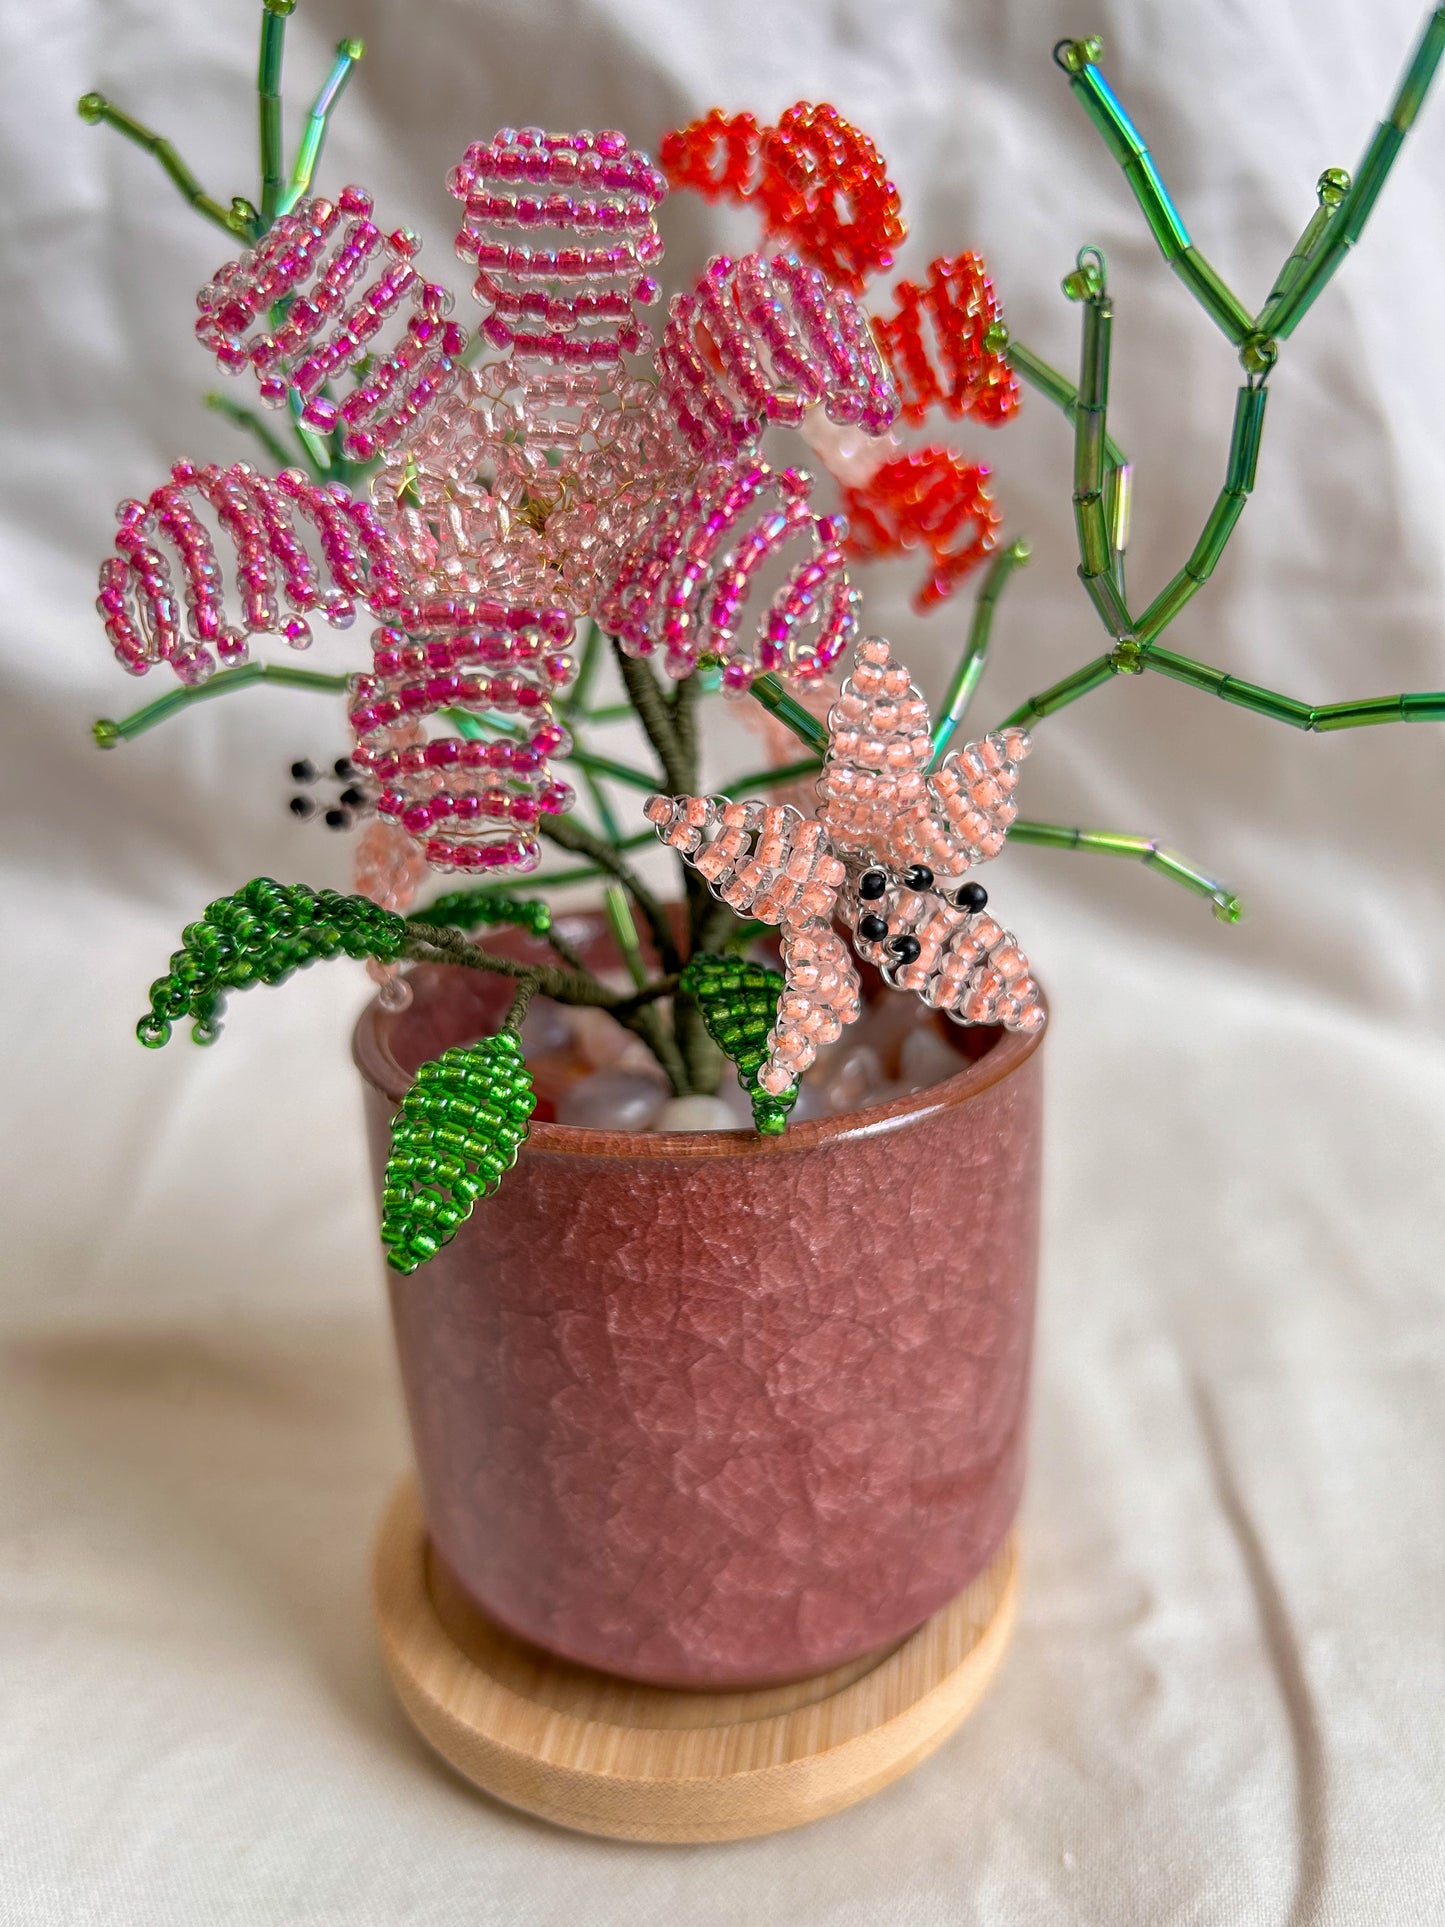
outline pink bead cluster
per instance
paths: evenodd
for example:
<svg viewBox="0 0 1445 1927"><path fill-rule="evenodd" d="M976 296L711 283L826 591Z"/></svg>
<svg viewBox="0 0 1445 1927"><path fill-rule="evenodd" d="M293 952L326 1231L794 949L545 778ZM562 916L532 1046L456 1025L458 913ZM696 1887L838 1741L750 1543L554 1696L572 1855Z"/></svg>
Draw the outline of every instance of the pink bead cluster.
<svg viewBox="0 0 1445 1927"><path fill-rule="evenodd" d="M769 421L797 427L810 407L821 406L830 420L880 435L898 415L898 401L892 379L853 296L829 283L820 271L787 254L769 259L755 253L735 262L725 255L711 259L694 292L675 296L657 358L662 398L681 437L699 455L723 445L753 446Z"/></svg>
<svg viewBox="0 0 1445 1927"><path fill-rule="evenodd" d="M551 776L547 759L570 748L567 732L553 719L552 698L574 671L564 647L573 634L573 618L566 609L511 606L493 598L431 598L403 601L374 636L372 673L355 678L350 722L357 738L352 761L377 788L377 814L415 837L432 867L445 870L534 869L541 858L533 828L540 816L569 808L572 792ZM515 739L475 741L450 733L422 740L419 725L447 709L516 715L528 733Z"/></svg>
<svg viewBox="0 0 1445 1927"><path fill-rule="evenodd" d="M1046 1017L1039 990L1017 940L983 909L971 911L956 906L934 891L915 891L893 882L883 898L863 903L856 893L856 872L841 904L859 955L876 965L890 985L917 993L924 1001L962 1024L997 1024L1025 1032L1041 1029ZM888 923L889 938L875 943L858 935L859 917L868 914L881 917ZM890 953L889 945L900 937L912 937L919 947L918 954L905 964Z"/></svg>
<svg viewBox="0 0 1445 1927"><path fill-rule="evenodd" d="M492 142L473 144L449 179L449 190L466 205L456 251L478 267L473 293L487 312L480 332L503 358L468 371L372 486L379 510L427 580L471 592L499 591L508 581L522 598L566 602L578 615L590 610L616 559L620 542L675 465L652 385L627 371L623 358L653 345L638 310L658 297L653 269L663 253L652 212L666 187L653 165L618 133L549 135L536 130L503 130Z"/></svg>
<svg viewBox="0 0 1445 1927"><path fill-rule="evenodd" d="M358 601L380 608L399 600L407 579L402 559L372 510L338 486L317 485L293 468L269 480L243 462L225 468L179 461L168 480L146 498L121 503L115 551L100 567L98 607L120 663L138 675L165 660L185 683L203 680L221 663L232 665L246 659L249 634L279 632L294 648L304 648L313 640L305 613L317 610L333 625L345 628L354 618ZM192 501L208 509L235 552L235 582L240 606L235 620L228 619L223 575L210 530ZM298 533L298 522L311 525L325 565L320 569ZM162 542L174 552L182 574L178 592Z"/></svg>
<svg viewBox="0 0 1445 1927"><path fill-rule="evenodd" d="M452 297L442 286L423 280L411 262L420 244L407 229L387 235L372 221L373 201L363 189L347 186L334 203L319 197L305 198L273 224L253 250L224 265L198 295L197 335L229 373L254 369L263 403L282 408L293 389L303 402L301 421L321 434L340 426L346 455L362 461L401 442L453 383L465 332L445 319ZM376 356L364 379L339 405L321 393L324 386L369 353ZM398 341L384 353L372 345L405 301L413 311ZM357 299L351 292L368 272L381 270ZM273 310L287 301L281 321L272 326Z"/></svg>
<svg viewBox="0 0 1445 1927"><path fill-rule="evenodd" d="M856 602L843 561L846 524L809 508L810 479L799 470L774 471L758 458L761 436L771 422L796 427L811 408L870 435L884 433L898 410L891 379L852 296L794 257L750 255L736 262L723 255L710 262L693 293L675 296L658 355L658 402L680 451L672 498L658 506L626 551L598 610L631 655L662 651L665 672L685 677L705 653L724 658L724 690L740 694L760 671L781 670L799 681L824 675L856 634ZM765 564L797 544L805 551L747 633L740 615Z"/></svg>
<svg viewBox="0 0 1445 1927"><path fill-rule="evenodd" d="M456 251L479 266L474 295L489 311L481 330L501 352L559 366L584 367L617 361L652 344L649 333L636 317L635 307L657 299L658 287L650 272L664 251L652 214L667 186L649 158L633 151L622 133L555 135L532 129L503 129L491 142L473 144L448 179L448 190L466 206ZM535 246L538 236L554 240L551 246Z"/></svg>
<svg viewBox="0 0 1445 1927"><path fill-rule="evenodd" d="M800 470L775 470L751 455L705 462L678 483L678 493L657 510L639 538L624 552L611 585L599 602L598 617L630 655L645 655L661 647L665 672L677 679L689 674L703 652L724 656L724 690L741 692L757 671L778 670L800 678L823 676L838 658L856 630L858 598L843 569L841 520L816 515L809 506L809 480ZM741 612L764 565L798 547L803 552L775 592L753 638L739 637Z"/></svg>
<svg viewBox="0 0 1445 1927"><path fill-rule="evenodd" d="M879 637L860 642L853 667L830 717L830 747L819 784L820 816L837 848L877 859L900 871L919 863L944 876L958 876L999 853L1017 809L1012 799L1020 764L1030 749L1027 732L1016 728L988 736L947 757L931 777L927 773L933 750L928 706L903 665L892 662L889 644Z"/></svg>
<svg viewBox="0 0 1445 1927"><path fill-rule="evenodd" d="M714 797L671 797L651 796L644 811L664 842L684 855L722 901L738 913L781 928L785 984L776 1022L768 1037L768 1058L757 1075L760 1088L777 1097L791 1089L824 1044L832 1043L861 1012L859 980L848 951L831 924L846 870L829 846L821 824L789 806Z"/></svg>

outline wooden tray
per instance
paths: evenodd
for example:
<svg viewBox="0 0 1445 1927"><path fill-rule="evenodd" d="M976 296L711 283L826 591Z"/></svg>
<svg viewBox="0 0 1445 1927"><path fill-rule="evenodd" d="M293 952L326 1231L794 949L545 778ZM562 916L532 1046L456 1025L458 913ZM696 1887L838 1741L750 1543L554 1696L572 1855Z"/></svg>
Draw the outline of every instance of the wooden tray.
<svg viewBox="0 0 1445 1927"><path fill-rule="evenodd" d="M487 1794L564 1827L611 1838L655 1842L711 1842L757 1836L807 1823L860 1800L900 1777L932 1752L969 1714L1000 1664L1015 1618L1017 1560L1013 1540L962 1594L892 1650L795 1684L748 1692L689 1692L638 1685L553 1658L502 1631L462 1595L429 1550L414 1481L401 1485L383 1519L375 1560L375 1607L386 1663L401 1702L421 1734L451 1766Z"/></svg>

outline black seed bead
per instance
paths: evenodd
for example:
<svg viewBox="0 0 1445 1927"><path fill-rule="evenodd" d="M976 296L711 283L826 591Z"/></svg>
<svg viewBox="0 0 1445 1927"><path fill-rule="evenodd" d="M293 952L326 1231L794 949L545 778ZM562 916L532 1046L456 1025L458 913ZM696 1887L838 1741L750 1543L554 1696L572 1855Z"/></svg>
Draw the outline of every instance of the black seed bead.
<svg viewBox="0 0 1445 1927"><path fill-rule="evenodd" d="M988 891L979 883L971 881L962 885L956 895L955 901L958 907L968 912L977 912L982 910L988 902Z"/></svg>
<svg viewBox="0 0 1445 1927"><path fill-rule="evenodd" d="M921 892L932 888L934 881L934 874L930 868L921 864L915 864L904 873L903 882L911 890Z"/></svg>
<svg viewBox="0 0 1445 1927"><path fill-rule="evenodd" d="M325 811L324 821L328 829L343 830L350 827L352 818L349 811L339 808L332 808Z"/></svg>
<svg viewBox="0 0 1445 1927"><path fill-rule="evenodd" d="M292 763L290 767L290 774L293 780L302 783L310 783L316 781L317 771L315 767L309 760L301 759Z"/></svg>
<svg viewBox="0 0 1445 1927"><path fill-rule="evenodd" d="M340 792L338 800L341 805L354 809L362 807L367 801L366 792L354 784L350 784Z"/></svg>
<svg viewBox="0 0 1445 1927"><path fill-rule="evenodd" d="M333 773L338 780L346 782L353 778L356 772L353 764L349 758L342 756L333 763Z"/></svg>
<svg viewBox="0 0 1445 1927"><path fill-rule="evenodd" d="M891 939L888 948L901 963L906 964L913 962L919 956L921 947L917 938L907 933Z"/></svg>
<svg viewBox="0 0 1445 1927"><path fill-rule="evenodd" d="M876 901L886 894L888 886L888 878L882 870L872 869L865 872L860 879L858 887L859 897L866 901Z"/></svg>
<svg viewBox="0 0 1445 1927"><path fill-rule="evenodd" d="M874 914L866 914L860 918L857 927L859 936L869 942L882 942L888 935L889 926L885 918Z"/></svg>
<svg viewBox="0 0 1445 1927"><path fill-rule="evenodd" d="M312 800L304 796L298 794L292 796L289 800L288 808L293 815L302 819L307 818L314 814L316 806Z"/></svg>

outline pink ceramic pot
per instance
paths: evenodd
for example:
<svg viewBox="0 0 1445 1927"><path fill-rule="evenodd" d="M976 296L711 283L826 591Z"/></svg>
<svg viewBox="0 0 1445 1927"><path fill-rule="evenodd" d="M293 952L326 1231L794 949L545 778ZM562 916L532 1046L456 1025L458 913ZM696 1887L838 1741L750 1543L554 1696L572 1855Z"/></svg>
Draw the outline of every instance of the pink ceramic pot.
<svg viewBox="0 0 1445 1927"><path fill-rule="evenodd" d="M515 1168L437 1258L411 1277L390 1279L395 1334L432 1545L463 1590L506 1629L558 1655L640 1681L691 1688L761 1686L836 1666L902 1638L964 1587L995 1554L1013 1521L1022 1487L1039 1216L1040 1036L946 1030L976 1054L943 1083L866 1112L792 1125L779 1140L738 1133L631 1135L536 1122ZM355 1033L378 1186L394 1112L420 1062L495 1028L509 990L497 979L459 968L418 968L408 1011L365 1010Z"/></svg>

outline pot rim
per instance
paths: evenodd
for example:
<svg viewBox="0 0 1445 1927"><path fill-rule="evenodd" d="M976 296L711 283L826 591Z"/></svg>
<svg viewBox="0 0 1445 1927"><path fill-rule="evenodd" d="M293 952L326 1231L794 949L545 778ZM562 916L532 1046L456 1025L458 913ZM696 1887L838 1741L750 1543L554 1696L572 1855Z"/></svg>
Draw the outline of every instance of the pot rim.
<svg viewBox="0 0 1445 1927"><path fill-rule="evenodd" d="M791 1124L779 1137L764 1137L750 1130L686 1132L631 1132L533 1121L523 1147L523 1154L614 1159L645 1159L686 1163L705 1159L788 1156L828 1145L884 1135L978 1098L1023 1066L1035 1054L1050 1024L1046 1023L1031 1033L1007 1031L986 1053L941 1082L861 1110ZM389 1033L398 1013L386 1012L375 996L361 1012L353 1032L352 1057L364 1080L397 1105L414 1082L393 1053ZM460 966L424 965L421 971L441 970Z"/></svg>

